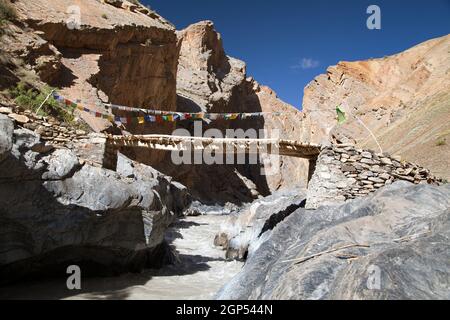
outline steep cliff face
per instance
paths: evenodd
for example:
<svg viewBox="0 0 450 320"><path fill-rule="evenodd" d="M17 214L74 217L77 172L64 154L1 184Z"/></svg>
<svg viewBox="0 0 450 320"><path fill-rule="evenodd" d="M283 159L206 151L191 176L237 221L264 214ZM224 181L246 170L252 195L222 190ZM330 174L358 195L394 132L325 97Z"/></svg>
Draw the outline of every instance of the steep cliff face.
<svg viewBox="0 0 450 320"><path fill-rule="evenodd" d="M194 108L204 111L217 110L221 106L225 109L228 105L233 93L233 89L243 83L246 77L246 67L244 62L227 56L224 51L221 35L215 31L212 21L203 21L190 26L177 33L181 43L178 71L177 93L180 95L179 108L186 108L191 110Z"/></svg>
<svg viewBox="0 0 450 320"><path fill-rule="evenodd" d="M252 78L247 76L245 63L225 54L220 34L215 30L212 21L203 21L186 28L178 33L181 48L178 68L177 85L178 103L177 107L179 111L238 112L265 112L265 116L232 121L215 120L203 125L204 131L211 128L218 129L224 134L227 129L243 129L244 132L254 128L259 135L259 130L268 130L258 137L278 137L273 130L279 130L278 136L288 139L302 139L302 125L303 115L293 107L281 101L271 89L260 85ZM221 199L236 199L246 201L258 195L267 195L272 191L296 185L306 184L308 164L304 160L281 157L280 161L265 162L261 159L258 165L236 166L191 166L172 168L169 173L204 196L207 195ZM261 167L276 173L272 175L261 175ZM192 124L182 124L183 127L192 131ZM274 115L273 112L280 112L282 115ZM216 178L222 175L226 180Z"/></svg>
<svg viewBox="0 0 450 320"><path fill-rule="evenodd" d="M346 142L356 140L357 144L364 148L379 149L369 133L352 115L358 117L376 136L384 152L401 155L405 159L416 162L431 169L435 175L449 178L448 161L450 150L450 35L428 41L396 55L366 61L342 62L335 66L328 68L327 73L316 78L306 87L303 105L308 116L306 132L310 132L310 139L315 142L334 139ZM341 126L336 126L335 108L339 104L347 113L349 121Z"/></svg>
<svg viewBox="0 0 450 320"><path fill-rule="evenodd" d="M65 0L57 1L47 0L41 1L21 0L14 3L20 20L29 28L25 33L33 33L41 38L41 42L48 43L57 61L54 65L54 72L43 72L41 78L61 89L62 93L70 99L79 100L99 111L106 111L98 102L109 102L131 106L148 107L154 109L174 110L176 105L176 76L178 56L177 38L173 26L157 14L143 7L133 5L126 1L107 1L87 0L73 1ZM103 130L109 123L93 118L85 113L80 115L96 130ZM135 128L126 128L131 131ZM152 128L144 128L148 131Z"/></svg>

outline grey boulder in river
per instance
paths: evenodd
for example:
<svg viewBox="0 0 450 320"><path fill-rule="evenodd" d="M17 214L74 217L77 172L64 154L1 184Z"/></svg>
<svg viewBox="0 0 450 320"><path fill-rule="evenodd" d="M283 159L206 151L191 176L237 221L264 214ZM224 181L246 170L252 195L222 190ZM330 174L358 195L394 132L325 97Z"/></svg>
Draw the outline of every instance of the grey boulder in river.
<svg viewBox="0 0 450 320"><path fill-rule="evenodd" d="M424 185L415 185L405 182L397 182L368 197L352 201L343 205L322 207L316 210L298 209L281 222L265 237L254 252L250 252L243 270L215 295L219 299L450 299L450 184L439 187Z"/></svg>
<svg viewBox="0 0 450 320"><path fill-rule="evenodd" d="M37 134L27 129L15 128L8 117L0 114L0 284L27 276L46 274L51 275L65 274L67 264L79 264L85 274L113 274L126 271L138 271L144 268L159 266L170 256L164 241L164 235L168 227L189 206L190 197L185 187L175 182L150 167L133 162L124 157L119 157L117 173L83 163L68 149L53 150L44 145Z"/></svg>

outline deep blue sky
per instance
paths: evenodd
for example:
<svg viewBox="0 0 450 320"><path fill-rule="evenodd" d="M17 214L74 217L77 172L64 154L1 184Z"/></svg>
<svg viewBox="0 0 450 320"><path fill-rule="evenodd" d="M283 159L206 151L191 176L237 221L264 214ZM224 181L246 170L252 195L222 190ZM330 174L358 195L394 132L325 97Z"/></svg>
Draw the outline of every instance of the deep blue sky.
<svg viewBox="0 0 450 320"><path fill-rule="evenodd" d="M429 0L425 1L403 0L333 0L295 1L289 0L143 0L159 13L176 25L177 29L181 29L193 23L203 20L213 20L217 29L222 35L225 49L228 55L244 60L247 64L248 75L254 76L257 81L273 88L282 99L300 108L304 88L315 76L325 72L327 67L343 60L349 61L380 57L397 53L426 40L445 35L450 33L450 0ZM373 3L381 8L382 30L367 30L366 23L368 16L365 9Z"/></svg>

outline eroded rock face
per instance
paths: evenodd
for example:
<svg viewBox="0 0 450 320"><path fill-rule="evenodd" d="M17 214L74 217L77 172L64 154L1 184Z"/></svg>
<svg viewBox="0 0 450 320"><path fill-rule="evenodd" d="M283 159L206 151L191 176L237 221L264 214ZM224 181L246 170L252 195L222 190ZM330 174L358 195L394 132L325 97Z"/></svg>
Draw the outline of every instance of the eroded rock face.
<svg viewBox="0 0 450 320"><path fill-rule="evenodd" d="M37 82L41 80L45 82L49 82L59 75L62 69L61 55L57 48L42 38L39 32L24 31L18 26L11 23L5 23L2 27L2 33L0 36L0 68L2 76L0 79L0 88L3 90L12 87L23 78L30 82Z"/></svg>
<svg viewBox="0 0 450 320"><path fill-rule="evenodd" d="M246 75L246 68L245 63L236 59L226 56L223 46L221 35L215 31L212 21L202 21L178 32L178 38L180 39L181 45L177 78L178 76L177 91L179 97L178 106L181 110L185 109L191 111L196 108L200 111L210 111L218 108L220 104L227 105L231 97L233 89L244 82Z"/></svg>
<svg viewBox="0 0 450 320"><path fill-rule="evenodd" d="M2 237L0 255L0 273L2 282L36 274L63 274L66 267L72 263L78 264L89 274L137 271L145 267L160 266L168 256L163 243L165 230L189 204L190 200L186 188L151 168L134 162L121 156L118 165L118 173L80 163L72 151L62 149L40 153L33 151L34 147L41 143L38 135L26 129L13 129L12 122L5 115L0 115L0 161L0 233Z"/></svg>
<svg viewBox="0 0 450 320"><path fill-rule="evenodd" d="M328 68L327 73L316 77L305 89L303 105L307 115L306 130L310 135L311 142L318 142L336 140L346 143L356 142L363 149L380 150L370 134L355 117L359 118L376 136L384 152L402 156L402 158L428 168L437 176L449 179L448 161L441 161L449 158L450 154L449 134L450 124L450 76L450 58L448 53L450 49L450 35L425 42L398 54L378 59L350 62L341 62L337 65ZM343 125L337 126L335 107L340 104L347 115L348 121Z"/></svg>
<svg viewBox="0 0 450 320"><path fill-rule="evenodd" d="M52 72L48 71L47 62L42 67L42 79L62 89L61 93L68 98L89 105L90 109L102 112L108 111L100 104L104 102L164 110L176 110L176 75L178 59L178 46L174 27L156 13L138 6L132 5L126 1L120 1L121 5L93 0L80 1L75 4L69 0L55 1L51 0L39 1L24 0L14 3L20 19L32 28L38 38L34 43L43 43L40 50L30 50L41 60L49 60L39 51L52 52L60 65ZM107 128L109 123L93 117L85 113L79 113L97 132ZM128 132L137 128L129 127Z"/></svg>
<svg viewBox="0 0 450 320"><path fill-rule="evenodd" d="M217 294L218 299L404 299L449 299L450 295L449 283L450 257L449 239L450 221L450 185L440 186L416 185L406 182L396 182L365 198L351 201L344 205L324 207L314 210L298 209L275 227L268 237L248 259L242 272L238 275Z"/></svg>

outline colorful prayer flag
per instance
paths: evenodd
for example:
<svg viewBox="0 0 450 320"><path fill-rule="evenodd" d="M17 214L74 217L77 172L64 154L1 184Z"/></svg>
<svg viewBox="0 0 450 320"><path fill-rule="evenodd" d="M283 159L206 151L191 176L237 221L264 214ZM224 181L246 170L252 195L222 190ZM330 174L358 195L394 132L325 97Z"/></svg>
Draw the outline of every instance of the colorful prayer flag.
<svg viewBox="0 0 450 320"><path fill-rule="evenodd" d="M346 121L346 117L345 112L343 112L340 108L340 106L336 106L336 110L338 118L338 123L341 124L345 123Z"/></svg>

